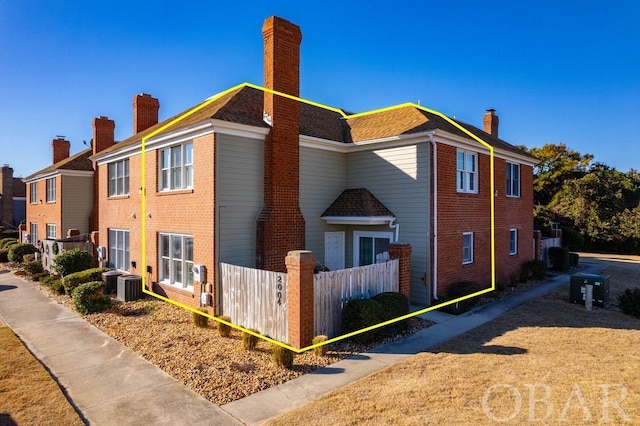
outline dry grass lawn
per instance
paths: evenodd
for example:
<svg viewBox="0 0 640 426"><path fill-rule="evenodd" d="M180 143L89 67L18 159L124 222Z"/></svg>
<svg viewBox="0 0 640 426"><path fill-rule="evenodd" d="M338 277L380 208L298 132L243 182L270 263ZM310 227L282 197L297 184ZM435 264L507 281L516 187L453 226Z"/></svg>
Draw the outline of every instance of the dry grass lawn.
<svg viewBox="0 0 640 426"><path fill-rule="evenodd" d="M596 308L591 312L586 312L584 307L567 303L569 290L563 291L527 304L428 352L419 354L355 383L328 394L309 404L272 421L272 425L307 424L383 424L406 425L439 424L522 424L526 423L551 424L640 424L640 320L615 311ZM606 272L612 275L612 292L617 295L623 288L635 286L639 277L640 265L626 261L611 261Z"/></svg>
<svg viewBox="0 0 640 426"><path fill-rule="evenodd" d="M57 384L39 362L24 346L9 328L0 324L0 425L80 425L84 424L67 400Z"/></svg>

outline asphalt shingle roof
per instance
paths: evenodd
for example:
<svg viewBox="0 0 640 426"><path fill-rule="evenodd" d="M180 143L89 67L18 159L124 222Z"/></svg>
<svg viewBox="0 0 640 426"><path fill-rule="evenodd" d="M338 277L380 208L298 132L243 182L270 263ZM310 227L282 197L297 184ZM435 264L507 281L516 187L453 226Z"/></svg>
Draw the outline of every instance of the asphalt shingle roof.
<svg viewBox="0 0 640 426"><path fill-rule="evenodd" d="M354 189L346 189L338 197L324 212L320 217L377 217L381 216L386 217L395 217L395 215L366 188L356 188Z"/></svg>
<svg viewBox="0 0 640 426"><path fill-rule="evenodd" d="M44 174L58 170L92 171L94 172L92 160L88 160L92 153L92 149L86 149L54 164L38 171L24 178L24 180L29 180L34 178L38 175Z"/></svg>

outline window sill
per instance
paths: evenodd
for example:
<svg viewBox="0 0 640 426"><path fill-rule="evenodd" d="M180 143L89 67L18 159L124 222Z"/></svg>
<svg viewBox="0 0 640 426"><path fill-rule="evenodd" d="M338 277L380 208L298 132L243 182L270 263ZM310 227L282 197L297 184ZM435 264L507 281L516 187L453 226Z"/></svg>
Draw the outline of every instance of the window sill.
<svg viewBox="0 0 640 426"><path fill-rule="evenodd" d="M515 196L517 195L506 195L506 198L519 199L520 197L519 195Z"/></svg>
<svg viewBox="0 0 640 426"><path fill-rule="evenodd" d="M475 192L471 191L465 191L457 190L458 195L459 194L474 195L478 195L478 193L476 190Z"/></svg>
<svg viewBox="0 0 640 426"><path fill-rule="evenodd" d="M473 263L473 261L469 261L471 262L463 262L462 264L463 266L468 265L472 265Z"/></svg>
<svg viewBox="0 0 640 426"><path fill-rule="evenodd" d="M175 286L167 282L160 281L157 284L162 286L165 290L169 290L178 292L182 294L187 295L193 296L194 294L194 287L187 287L187 288Z"/></svg>
<svg viewBox="0 0 640 426"><path fill-rule="evenodd" d="M108 196L107 200L113 200L128 199L130 198L130 194L127 194L123 195L118 195Z"/></svg>
<svg viewBox="0 0 640 426"><path fill-rule="evenodd" d="M156 195L161 196L174 195L187 194L191 194L194 192L192 187L190 189L170 190L162 191L158 191L157 190Z"/></svg>

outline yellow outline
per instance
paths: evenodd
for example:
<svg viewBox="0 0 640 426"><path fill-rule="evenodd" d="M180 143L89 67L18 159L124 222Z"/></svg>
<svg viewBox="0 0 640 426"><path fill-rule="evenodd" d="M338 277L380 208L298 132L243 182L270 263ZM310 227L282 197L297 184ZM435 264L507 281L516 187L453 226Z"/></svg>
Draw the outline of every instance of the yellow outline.
<svg viewBox="0 0 640 426"><path fill-rule="evenodd" d="M141 221L142 251L142 291L161 300L227 325L242 332L247 333L297 353L301 353L317 347L329 344L400 321L432 311L439 308L490 292L495 290L495 193L494 170L494 147L472 133L442 113L413 103L406 103L356 114L347 115L342 110L245 82L235 86L209 98L195 107L143 137L141 143L141 207L142 217ZM145 288L147 275L146 268L146 141L155 136L177 123L227 94L244 87L249 87L325 109L338 113L345 119L354 118L407 107L413 107L438 116L442 118L487 148L490 154L490 191L491 203L490 207L491 247L491 287L468 295L433 306L390 320L368 327L335 337L323 342L307 346L299 349L273 339L206 313L202 312L197 309L165 297Z"/></svg>

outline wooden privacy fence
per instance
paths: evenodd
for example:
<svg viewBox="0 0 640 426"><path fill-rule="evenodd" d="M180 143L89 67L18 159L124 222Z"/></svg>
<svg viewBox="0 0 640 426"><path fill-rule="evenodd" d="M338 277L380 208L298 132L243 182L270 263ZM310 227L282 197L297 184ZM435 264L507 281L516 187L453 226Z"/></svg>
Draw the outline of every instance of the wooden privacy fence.
<svg viewBox="0 0 640 426"><path fill-rule="evenodd" d="M541 252L542 260L546 261L548 266L550 266L550 260L548 256L548 249L552 247L561 247L561 238L542 238L541 243Z"/></svg>
<svg viewBox="0 0 640 426"><path fill-rule="evenodd" d="M224 263L220 263L220 268L222 291L222 313L230 317L232 322L246 328L258 330L262 334L283 342L288 342L287 323L287 274L243 267Z"/></svg>
<svg viewBox="0 0 640 426"><path fill-rule="evenodd" d="M341 326L342 310L348 300L369 298L377 294L390 291L397 292L399 288L399 263L398 258L384 262L361 267L319 273L314 275L314 334L335 337L341 333Z"/></svg>

